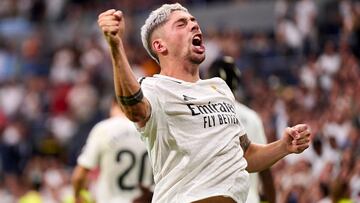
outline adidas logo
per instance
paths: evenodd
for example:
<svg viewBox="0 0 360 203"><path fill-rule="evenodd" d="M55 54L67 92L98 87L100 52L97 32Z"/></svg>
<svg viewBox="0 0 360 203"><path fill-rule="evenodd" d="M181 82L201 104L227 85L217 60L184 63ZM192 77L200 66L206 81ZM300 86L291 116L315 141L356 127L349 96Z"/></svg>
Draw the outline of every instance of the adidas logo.
<svg viewBox="0 0 360 203"><path fill-rule="evenodd" d="M210 87L219 93L223 95L226 95L225 92L224 92L216 87L217 86L213 85Z"/></svg>
<svg viewBox="0 0 360 203"><path fill-rule="evenodd" d="M185 95L183 95L184 102L185 101L196 100L196 98L187 96Z"/></svg>

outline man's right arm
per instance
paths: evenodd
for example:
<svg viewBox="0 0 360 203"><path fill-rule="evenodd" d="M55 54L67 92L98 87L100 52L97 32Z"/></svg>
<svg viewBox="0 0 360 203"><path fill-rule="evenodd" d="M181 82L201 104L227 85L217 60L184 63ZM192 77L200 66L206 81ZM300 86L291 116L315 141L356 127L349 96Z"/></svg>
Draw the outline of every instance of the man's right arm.
<svg viewBox="0 0 360 203"><path fill-rule="evenodd" d="M143 97L140 85L137 81L127 59L122 39L125 28L124 16L121 11L118 11L111 9L100 14L98 18L98 24L104 34L105 38L108 43L110 49L113 67L113 74L115 91L119 104L126 115L130 120L137 123L141 127L145 125L150 116L151 109L149 101L144 97Z"/></svg>
<svg viewBox="0 0 360 203"><path fill-rule="evenodd" d="M77 165L74 170L72 176L71 180L74 191L75 201L76 203L80 203L85 202L82 198L80 192L81 194L81 190L85 189L86 178L89 171L88 169L79 165Z"/></svg>

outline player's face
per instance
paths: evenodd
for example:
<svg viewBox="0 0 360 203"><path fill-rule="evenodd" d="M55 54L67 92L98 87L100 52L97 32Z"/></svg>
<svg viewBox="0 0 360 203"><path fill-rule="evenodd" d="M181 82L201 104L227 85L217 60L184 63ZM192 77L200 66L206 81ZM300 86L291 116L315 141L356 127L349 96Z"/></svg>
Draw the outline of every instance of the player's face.
<svg viewBox="0 0 360 203"><path fill-rule="evenodd" d="M203 37L199 26L195 18L190 14L186 12L182 11L173 11L170 15L168 20L164 26L164 36L167 48L169 53L177 58L182 58L188 60L192 63L196 64L200 64L205 58L205 49L203 41Z"/></svg>

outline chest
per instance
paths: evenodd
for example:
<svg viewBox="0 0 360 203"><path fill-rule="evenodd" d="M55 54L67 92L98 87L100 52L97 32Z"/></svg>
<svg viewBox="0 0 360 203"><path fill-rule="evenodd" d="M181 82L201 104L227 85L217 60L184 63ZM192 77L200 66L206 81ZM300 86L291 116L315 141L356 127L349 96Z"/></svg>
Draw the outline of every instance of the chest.
<svg viewBox="0 0 360 203"><path fill-rule="evenodd" d="M229 131L235 132L240 126L240 122L236 114L235 106L232 94L227 89L215 84L206 84L204 85L190 86L174 85L169 88L162 89L162 102L164 113L164 121L169 132L171 138L175 139L177 144L181 146L189 146L194 147L202 145L212 140L217 140L222 139L229 134Z"/></svg>

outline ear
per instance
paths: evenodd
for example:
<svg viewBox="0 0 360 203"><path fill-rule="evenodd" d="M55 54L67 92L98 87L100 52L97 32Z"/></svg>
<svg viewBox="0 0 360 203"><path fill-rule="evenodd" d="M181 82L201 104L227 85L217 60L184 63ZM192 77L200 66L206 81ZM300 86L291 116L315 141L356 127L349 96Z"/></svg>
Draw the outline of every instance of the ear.
<svg viewBox="0 0 360 203"><path fill-rule="evenodd" d="M167 49L164 42L160 39L156 39L152 41L152 48L155 53L159 53L162 54L167 51Z"/></svg>

